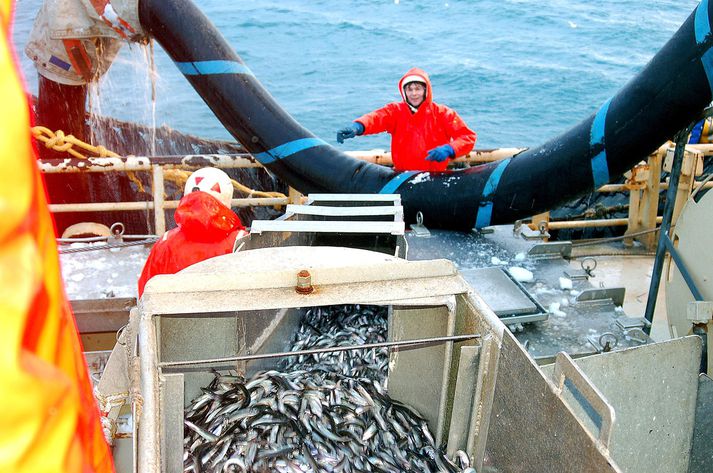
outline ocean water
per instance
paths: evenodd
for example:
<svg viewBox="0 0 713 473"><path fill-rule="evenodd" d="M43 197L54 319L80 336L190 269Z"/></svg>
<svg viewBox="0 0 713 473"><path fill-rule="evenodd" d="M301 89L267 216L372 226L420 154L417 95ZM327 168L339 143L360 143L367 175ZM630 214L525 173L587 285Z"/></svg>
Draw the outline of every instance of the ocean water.
<svg viewBox="0 0 713 473"><path fill-rule="evenodd" d="M345 149L389 149L389 135L359 138L337 145L334 132L355 118L390 101L399 100L397 81L412 65L423 68L431 75L435 100L454 108L478 134L477 148L536 146L571 127L591 114L630 79L648 62L693 11L698 1L568 0L270 0L242 1L196 0L196 4L203 10L273 96L298 121L318 136ZM154 47L155 73L147 66L147 52L136 46L124 47L92 99L92 109L109 116L172 128L205 137L232 139L158 45ZM23 52L40 0L19 0L16 5L13 36L29 92L36 92L36 71Z"/></svg>

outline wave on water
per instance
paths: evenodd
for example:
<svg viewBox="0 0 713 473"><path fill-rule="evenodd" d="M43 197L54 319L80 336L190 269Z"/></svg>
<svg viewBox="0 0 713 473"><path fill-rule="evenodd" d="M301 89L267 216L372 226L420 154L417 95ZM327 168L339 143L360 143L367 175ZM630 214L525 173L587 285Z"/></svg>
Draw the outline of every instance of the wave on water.
<svg viewBox="0 0 713 473"><path fill-rule="evenodd" d="M291 0L231 3L215 0L196 0L197 5L205 12L280 104L313 133L333 144L335 130L357 117L399 97L395 82L412 66L422 67L432 76L436 100L455 108L479 134L478 147L537 146L590 114L640 70L698 5L697 0L644 2L629 0L608 0L594 3L587 0L503 0L420 2L413 0ZM103 113L123 119L160 124L200 136L222 139L231 138L159 46L156 50L158 96L154 115L143 91L118 92L104 86ZM36 91L36 72L22 52L41 0L24 0L16 5L14 37L30 92ZM104 81L119 84L130 83L126 78L146 73L126 47ZM349 140L341 149L389 148L388 135Z"/></svg>

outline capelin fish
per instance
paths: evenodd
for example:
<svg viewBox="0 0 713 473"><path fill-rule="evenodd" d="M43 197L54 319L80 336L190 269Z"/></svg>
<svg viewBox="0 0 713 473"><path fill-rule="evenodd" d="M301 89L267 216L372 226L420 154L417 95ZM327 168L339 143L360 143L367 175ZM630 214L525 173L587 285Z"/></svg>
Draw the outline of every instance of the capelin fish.
<svg viewBox="0 0 713 473"><path fill-rule="evenodd" d="M274 369L256 373L249 378L213 370L214 378L195 401L185 410L184 471L219 472L275 471L280 473L381 471L386 472L417 471L473 471L466 454L461 452L453 462L437 447L423 417L410 407L389 397L386 389L389 351L385 348L365 349L286 357ZM387 307L347 305L306 309L291 351L382 342L387 340Z"/></svg>

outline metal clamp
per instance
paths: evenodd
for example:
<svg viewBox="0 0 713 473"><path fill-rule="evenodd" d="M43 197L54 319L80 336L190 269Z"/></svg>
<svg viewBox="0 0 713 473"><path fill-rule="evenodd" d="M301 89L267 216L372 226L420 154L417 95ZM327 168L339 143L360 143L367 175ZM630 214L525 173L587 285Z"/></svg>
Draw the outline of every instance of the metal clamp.
<svg viewBox="0 0 713 473"><path fill-rule="evenodd" d="M423 223L424 219L422 211L418 211L416 215L416 224L412 224L410 227L414 236L421 237L430 237L431 235L429 230Z"/></svg>
<svg viewBox="0 0 713 473"><path fill-rule="evenodd" d="M594 346L598 353L604 353L612 351L618 345L619 341L617 335L611 332L606 332L601 334L598 338L593 336L587 337L587 341Z"/></svg>
<svg viewBox="0 0 713 473"><path fill-rule="evenodd" d="M564 401L561 395L564 388L565 382L568 378L581 395L601 418L601 425L599 431L598 439L604 448L608 449L611 440L612 428L615 418L615 413L613 408L598 389L594 386L584 373L565 352L559 352L556 356L554 371L554 378L556 385L556 394Z"/></svg>
<svg viewBox="0 0 713 473"><path fill-rule="evenodd" d="M593 277L593 271L597 266L597 260L592 257L585 257L580 264L582 269L588 276Z"/></svg>
<svg viewBox="0 0 713 473"><path fill-rule="evenodd" d="M110 234L107 240L107 244L110 245L124 242L123 241L123 237L125 230L123 223L119 222L115 222L117 223L112 224L110 228Z"/></svg>

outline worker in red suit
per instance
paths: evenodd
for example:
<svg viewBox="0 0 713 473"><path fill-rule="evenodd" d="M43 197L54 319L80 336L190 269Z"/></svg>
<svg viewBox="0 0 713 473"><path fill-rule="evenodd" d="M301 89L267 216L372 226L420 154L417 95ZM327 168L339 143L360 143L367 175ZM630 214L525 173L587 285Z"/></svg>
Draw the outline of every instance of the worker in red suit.
<svg viewBox="0 0 713 473"><path fill-rule="evenodd" d="M344 140L360 135L366 135L387 132L392 136L391 151L394 168L399 171L444 171L448 165L448 160L469 153L473 148L477 137L475 132L470 129L455 111L446 106L433 102L433 94L430 79L424 71L418 68L412 68L399 80L399 90L403 101L389 103L383 107L356 119L353 123L337 132L337 141L342 144Z"/></svg>
<svg viewBox="0 0 713 473"><path fill-rule="evenodd" d="M217 168L203 168L191 174L186 184L183 198L180 201L174 216L177 227L165 233L152 249L146 262L138 282L139 298L143 294L146 283L154 276L160 274L173 274L195 263L217 256L232 252L235 240L245 233L245 229L237 215L230 209L233 192L233 187L229 176Z"/></svg>

